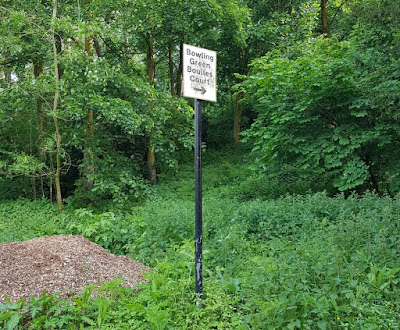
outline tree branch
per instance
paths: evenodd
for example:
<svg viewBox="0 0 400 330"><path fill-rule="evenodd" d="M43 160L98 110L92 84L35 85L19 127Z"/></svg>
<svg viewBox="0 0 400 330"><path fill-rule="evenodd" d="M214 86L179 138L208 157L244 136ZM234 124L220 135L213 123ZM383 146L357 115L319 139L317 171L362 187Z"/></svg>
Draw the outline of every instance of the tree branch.
<svg viewBox="0 0 400 330"><path fill-rule="evenodd" d="M343 0L343 1L339 7L338 8L331 20L331 25L332 25L338 13L343 6L347 1L348 0Z"/></svg>

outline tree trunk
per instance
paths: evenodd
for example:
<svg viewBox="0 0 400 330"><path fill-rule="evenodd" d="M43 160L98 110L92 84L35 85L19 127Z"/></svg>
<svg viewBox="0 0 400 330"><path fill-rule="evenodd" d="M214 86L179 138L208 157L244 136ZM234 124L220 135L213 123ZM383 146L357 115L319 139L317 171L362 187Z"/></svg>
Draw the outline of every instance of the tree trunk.
<svg viewBox="0 0 400 330"><path fill-rule="evenodd" d="M181 42L180 47L180 59L179 66L177 74L177 84L176 95L180 98L182 95L183 74L183 42Z"/></svg>
<svg viewBox="0 0 400 330"><path fill-rule="evenodd" d="M52 205L53 201L53 179L54 167L53 158L52 154L49 154L49 158L50 168L51 175L49 177L49 196L50 202Z"/></svg>
<svg viewBox="0 0 400 330"><path fill-rule="evenodd" d="M152 34L148 32L147 41L147 75L149 80L152 87L154 87L155 64L154 51L154 38Z"/></svg>
<svg viewBox="0 0 400 330"><path fill-rule="evenodd" d="M96 34L93 38L94 48L95 46L96 53L99 58L102 57L102 51L97 37Z"/></svg>
<svg viewBox="0 0 400 330"><path fill-rule="evenodd" d="M46 164L46 151L42 145L43 141L43 137L45 136L47 129L47 118L43 112L43 102L41 97L38 97L36 101L37 121L38 136L37 145L39 152L39 158ZM34 76L36 80L43 72L43 64L35 61L34 64ZM45 198L44 189L43 183L44 184L42 175L40 175L40 185L43 199Z"/></svg>
<svg viewBox="0 0 400 330"><path fill-rule="evenodd" d="M41 123L44 121L42 109L43 103L41 98L37 96L36 103L37 128L39 137L39 138L37 142L39 153L39 159L43 155L45 151L41 148L42 143L42 139L41 139L44 133L42 129L43 129L44 125ZM34 60L34 73L35 81L43 72L43 65L42 63L38 63ZM36 177L34 176L33 175L32 180L33 198L35 201L37 197L36 182ZM31 155L32 153L32 140L31 142ZM42 185L42 180L41 183Z"/></svg>
<svg viewBox="0 0 400 330"><path fill-rule="evenodd" d="M88 37L90 38L85 38L85 50L89 57L92 57L93 55L93 37Z"/></svg>
<svg viewBox="0 0 400 330"><path fill-rule="evenodd" d="M328 16L328 0L321 0L321 11L322 29L322 33L325 37L329 38L330 36L330 26Z"/></svg>
<svg viewBox="0 0 400 330"><path fill-rule="evenodd" d="M240 92L236 95L235 111L234 114L233 137L234 139L234 144L236 145L239 143L240 129L242 113L242 106L240 102L241 99L244 93Z"/></svg>
<svg viewBox="0 0 400 330"><path fill-rule="evenodd" d="M156 184L157 180L157 176L155 164L155 153L154 148L150 147L148 150L147 159L149 170L150 180L151 184ZM152 136L149 138L152 139Z"/></svg>
<svg viewBox="0 0 400 330"><path fill-rule="evenodd" d="M369 183L372 189L373 190L377 193L379 193L379 175L374 174L381 172L378 170L375 172L372 167L372 163L370 154L368 153L366 153L364 161L368 167L368 171L370 176Z"/></svg>
<svg viewBox="0 0 400 330"><path fill-rule="evenodd" d="M173 53L173 46L172 39L169 40L168 48L169 54L168 53L169 63L169 67L170 81L171 95L174 96L176 95L175 88L174 74Z"/></svg>
<svg viewBox="0 0 400 330"><path fill-rule="evenodd" d="M55 29L54 27L57 14L57 0L53 0L53 5L52 28L52 40L54 61L55 77L55 93L53 107L53 118L55 127L56 135L56 146L57 150L56 163L55 182L56 186L56 194L58 209L61 214L63 208L61 190L60 180L61 170L61 136L58 123L58 119L56 115L56 111L58 107L59 95L59 83L58 60L57 49L56 45L55 36Z"/></svg>
<svg viewBox="0 0 400 330"><path fill-rule="evenodd" d="M9 67L5 67L3 73L4 71L4 83L8 88L11 83L11 69Z"/></svg>
<svg viewBox="0 0 400 330"><path fill-rule="evenodd" d="M152 88L154 88L155 67L154 50L154 38L150 32L147 37L147 72L148 78ZM149 172L149 176L151 184L156 184L157 173L156 172L155 155L155 151L152 145L153 140L154 136L154 122L151 128L149 139L149 144L147 152L147 161ZM153 109L154 104L153 96L149 106L151 112Z"/></svg>
<svg viewBox="0 0 400 330"><path fill-rule="evenodd" d="M34 77L37 78L43 73L43 65L44 64L35 62L34 65Z"/></svg>
<svg viewBox="0 0 400 330"><path fill-rule="evenodd" d="M37 199L36 180L35 173L32 174L31 178L32 192L33 196L32 197L34 201ZM33 156L33 150L32 131L32 121L30 118L29 123L29 143L30 155Z"/></svg>
<svg viewBox="0 0 400 330"><path fill-rule="evenodd" d="M94 186L93 174L95 169L94 160L93 146L94 142L94 119L93 110L89 109L87 111L87 131L85 144L84 148L83 171L83 185L85 193L89 193ZM93 57L93 49L94 41L93 37L85 38L85 50L90 59ZM90 197L88 201L89 204L92 201Z"/></svg>
<svg viewBox="0 0 400 330"><path fill-rule="evenodd" d="M45 199L44 184L43 177L41 174L40 179L40 186L43 200L44 199Z"/></svg>
<svg viewBox="0 0 400 330"><path fill-rule="evenodd" d="M56 165L55 181L56 189L56 198L59 212L61 213L63 208L60 179L61 173L61 136L59 131L58 120L56 116L54 114L53 118L56 131L56 135L57 139L56 144L57 148ZM55 99L59 97L58 94L55 98ZM54 105L57 106L57 104Z"/></svg>

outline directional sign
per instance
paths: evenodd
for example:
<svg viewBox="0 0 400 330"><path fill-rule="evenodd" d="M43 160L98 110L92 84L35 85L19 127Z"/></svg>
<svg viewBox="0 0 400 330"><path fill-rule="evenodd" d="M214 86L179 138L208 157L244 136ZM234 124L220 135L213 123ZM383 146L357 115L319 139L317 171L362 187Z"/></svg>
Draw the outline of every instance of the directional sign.
<svg viewBox="0 0 400 330"><path fill-rule="evenodd" d="M217 56L215 51L205 49L185 44L183 46L183 96L198 99L216 102L216 70Z"/></svg>

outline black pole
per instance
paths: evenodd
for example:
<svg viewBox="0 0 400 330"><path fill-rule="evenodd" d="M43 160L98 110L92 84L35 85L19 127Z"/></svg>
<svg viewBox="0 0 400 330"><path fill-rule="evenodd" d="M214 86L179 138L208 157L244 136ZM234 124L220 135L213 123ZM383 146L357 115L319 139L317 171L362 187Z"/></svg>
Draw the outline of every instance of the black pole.
<svg viewBox="0 0 400 330"><path fill-rule="evenodd" d="M196 279L195 291L198 298L198 306L202 308L202 176L201 153L201 132L202 128L201 117L201 101L197 99L194 100L195 106L195 175L195 269L195 281Z"/></svg>

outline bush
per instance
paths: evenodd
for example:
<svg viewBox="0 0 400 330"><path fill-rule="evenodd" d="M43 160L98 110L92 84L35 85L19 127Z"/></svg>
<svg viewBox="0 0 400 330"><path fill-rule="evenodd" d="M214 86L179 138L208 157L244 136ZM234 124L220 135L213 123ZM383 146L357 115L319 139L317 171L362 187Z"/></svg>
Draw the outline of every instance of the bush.
<svg viewBox="0 0 400 330"><path fill-rule="evenodd" d="M53 326L66 320L76 327L80 326L129 329L144 328L259 329L325 329L348 328L373 329L396 328L400 321L399 259L400 251L400 197L380 196L373 194L328 197L327 193L288 195L272 200L254 199L241 202L236 189L245 178L236 167L221 163L221 168L205 168L205 176L211 176L203 197L203 257L204 309L196 308L196 298L194 294L194 201L187 183L193 179L184 175L181 181L171 182L157 189L158 194L140 206L132 206L97 214L90 209L83 209L57 216L55 209L40 202L1 203L2 218L20 220L24 237L38 235L43 231L82 234L116 254L127 254L155 267L147 276L147 282L134 290L121 288L117 283L105 284L102 291L114 293L88 299L88 290L75 298L75 305L53 299L48 305L26 305L22 308L13 308L14 322L32 329L39 326L41 318ZM1 327L11 320L11 314L3 315L10 306L0 308ZM65 306L60 314L49 312L56 303ZM40 227L39 218L49 223ZM15 225L11 235L18 233ZM37 309L35 316L27 315ZM29 209L36 215L30 218ZM236 183L232 176L240 176ZM177 191L173 197L170 191Z"/></svg>

